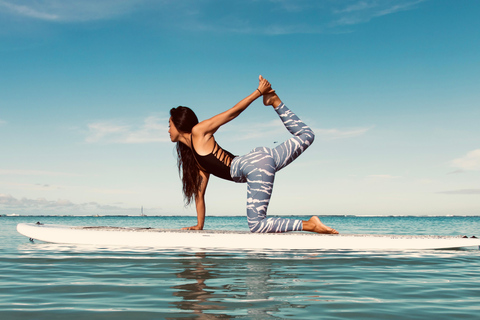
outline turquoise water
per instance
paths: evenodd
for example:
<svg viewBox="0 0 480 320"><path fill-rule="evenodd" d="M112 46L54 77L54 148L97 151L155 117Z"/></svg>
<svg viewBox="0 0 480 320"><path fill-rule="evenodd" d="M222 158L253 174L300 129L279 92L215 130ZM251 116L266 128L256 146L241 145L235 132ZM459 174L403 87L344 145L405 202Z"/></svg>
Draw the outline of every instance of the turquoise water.
<svg viewBox="0 0 480 320"><path fill-rule="evenodd" d="M407 251L403 252L302 251L266 252L238 251L234 252L143 249L96 248L31 242L16 232L16 223L35 222L75 225L97 225L171 228L195 224L194 217L0 217L0 319L176 319L393 319L478 319L480 315L480 250ZM467 235L480 235L480 217L346 217L328 216L321 220L344 233ZM245 217L207 217L208 229L247 230Z"/></svg>

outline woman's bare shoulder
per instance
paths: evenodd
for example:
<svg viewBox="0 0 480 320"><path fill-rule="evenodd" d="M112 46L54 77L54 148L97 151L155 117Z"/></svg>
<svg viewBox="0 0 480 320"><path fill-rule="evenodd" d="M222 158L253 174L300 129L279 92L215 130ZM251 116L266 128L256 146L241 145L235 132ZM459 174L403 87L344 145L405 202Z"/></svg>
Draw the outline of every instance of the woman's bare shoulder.
<svg viewBox="0 0 480 320"><path fill-rule="evenodd" d="M203 131L201 127L198 128L199 124L192 128L192 132L191 139L194 146L196 152L201 155L206 155L212 152L213 149L215 144L215 139L213 135L214 134L208 134L207 132Z"/></svg>

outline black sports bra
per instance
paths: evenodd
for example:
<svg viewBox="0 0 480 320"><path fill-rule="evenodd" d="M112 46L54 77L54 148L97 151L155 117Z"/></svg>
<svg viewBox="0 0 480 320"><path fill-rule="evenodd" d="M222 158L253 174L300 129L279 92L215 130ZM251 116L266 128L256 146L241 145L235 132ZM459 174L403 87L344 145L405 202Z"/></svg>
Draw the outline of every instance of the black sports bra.
<svg viewBox="0 0 480 320"><path fill-rule="evenodd" d="M227 180L233 181L233 180L230 174L230 169L231 163L235 156L231 153L225 150L218 145L216 141L212 152L207 155L203 156L198 154L193 146L193 142L191 142L191 145L194 156L201 170L205 171L218 177Z"/></svg>

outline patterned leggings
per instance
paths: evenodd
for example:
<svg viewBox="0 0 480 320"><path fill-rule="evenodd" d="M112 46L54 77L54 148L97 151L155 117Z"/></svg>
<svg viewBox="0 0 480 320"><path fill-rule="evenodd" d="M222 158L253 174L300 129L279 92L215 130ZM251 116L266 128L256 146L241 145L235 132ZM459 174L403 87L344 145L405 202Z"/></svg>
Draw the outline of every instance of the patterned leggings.
<svg viewBox="0 0 480 320"><path fill-rule="evenodd" d="M275 173L285 167L294 160L306 149L314 142L314 135L313 131L282 103L282 104L275 109L288 131L294 136L273 149L262 147L256 148L246 155L234 158L232 162L230 172L232 177L235 182L247 182L247 210L248 224L251 232L262 233L268 233L294 231L302 231L302 220L278 218L266 218L267 210L273 188Z"/></svg>

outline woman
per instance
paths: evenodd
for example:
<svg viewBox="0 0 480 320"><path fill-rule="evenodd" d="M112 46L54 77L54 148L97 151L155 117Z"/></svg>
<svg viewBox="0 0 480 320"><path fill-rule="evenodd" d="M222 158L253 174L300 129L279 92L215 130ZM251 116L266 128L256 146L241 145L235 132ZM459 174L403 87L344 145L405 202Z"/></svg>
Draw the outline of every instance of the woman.
<svg viewBox="0 0 480 320"><path fill-rule="evenodd" d="M170 109L169 132L171 141L177 143L178 167L181 172L184 196L188 205L195 198L197 217L197 225L182 229L191 230L203 230L205 218L205 194L210 174L229 180L237 182L247 182L247 212L248 222L251 232L272 232L307 231L336 234L337 231L323 224L318 217L314 216L307 221L279 218L267 218L266 213L273 187L275 173L297 158L314 141L314 132L284 105L267 80L259 75L259 84L257 89L230 109L211 118L199 123L195 113L190 109L182 106ZM280 145L273 149L262 147L255 149L247 155L237 157L220 147L215 141L214 134L221 126L236 118L254 101L261 96L265 105L273 106L285 126L294 136Z"/></svg>

